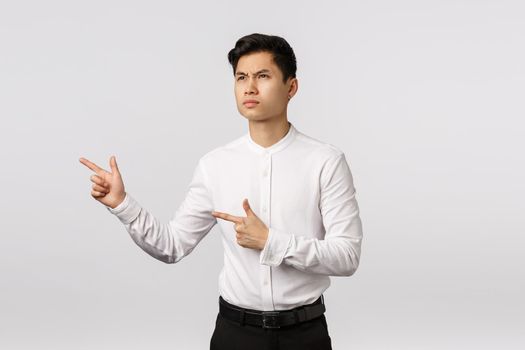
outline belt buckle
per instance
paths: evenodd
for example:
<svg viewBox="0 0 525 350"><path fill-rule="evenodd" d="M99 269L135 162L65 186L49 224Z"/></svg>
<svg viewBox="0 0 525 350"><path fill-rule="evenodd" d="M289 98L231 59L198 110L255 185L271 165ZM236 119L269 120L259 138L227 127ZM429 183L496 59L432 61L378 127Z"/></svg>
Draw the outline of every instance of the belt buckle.
<svg viewBox="0 0 525 350"><path fill-rule="evenodd" d="M278 311L263 311L262 314L263 328L280 328L279 321L278 317L279 313Z"/></svg>

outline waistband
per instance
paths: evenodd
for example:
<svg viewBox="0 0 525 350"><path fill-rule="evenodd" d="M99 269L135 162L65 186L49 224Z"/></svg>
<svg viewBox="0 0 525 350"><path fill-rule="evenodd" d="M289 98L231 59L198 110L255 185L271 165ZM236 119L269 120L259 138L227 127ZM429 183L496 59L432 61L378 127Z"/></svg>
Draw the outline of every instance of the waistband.
<svg viewBox="0 0 525 350"><path fill-rule="evenodd" d="M288 310L274 311L265 311L243 308L229 303L220 296L219 299L219 314L225 318L238 323L241 325L247 324L267 328L279 328L293 325L308 321L322 316L326 309L324 303L324 298L322 294L317 300L312 303Z"/></svg>

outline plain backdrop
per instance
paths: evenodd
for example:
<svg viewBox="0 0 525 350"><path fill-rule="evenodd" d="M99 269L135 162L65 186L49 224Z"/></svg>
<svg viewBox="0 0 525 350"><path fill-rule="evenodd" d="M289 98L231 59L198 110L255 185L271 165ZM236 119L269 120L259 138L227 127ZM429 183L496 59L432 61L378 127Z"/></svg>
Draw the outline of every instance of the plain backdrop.
<svg viewBox="0 0 525 350"><path fill-rule="evenodd" d="M525 158L525 101L525 5L520 1L260 1L3 1L0 5L0 152L1 158L0 349L207 349L218 310L218 279L223 253L217 225L184 260L170 266L152 258L135 245L118 219L90 196L92 172L77 160L82 156L108 169L110 156L115 154L128 192L155 216L167 223L184 198L198 159L205 153L248 132L248 123L235 108L232 71L225 57L240 36L256 32L284 36L295 50L298 62L299 91L289 105L289 118L299 131L339 147L345 154L353 174L364 230L360 268L352 277L334 277L325 295L328 325L334 349L523 349L525 345L525 257Z"/></svg>

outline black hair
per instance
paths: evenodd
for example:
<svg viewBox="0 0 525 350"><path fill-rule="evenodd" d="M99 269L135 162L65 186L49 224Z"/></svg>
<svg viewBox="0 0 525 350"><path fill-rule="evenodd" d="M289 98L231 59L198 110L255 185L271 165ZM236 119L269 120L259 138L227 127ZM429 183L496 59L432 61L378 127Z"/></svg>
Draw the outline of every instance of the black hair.
<svg viewBox="0 0 525 350"><path fill-rule="evenodd" d="M232 66L234 75L235 75L238 62L241 56L257 52L268 52L272 54L274 62L279 68L283 76L283 82L285 83L290 77L295 78L297 69L296 58L292 48L284 38L278 36L253 33L254 34L247 35L237 40L234 48L229 51L228 56L228 61Z"/></svg>

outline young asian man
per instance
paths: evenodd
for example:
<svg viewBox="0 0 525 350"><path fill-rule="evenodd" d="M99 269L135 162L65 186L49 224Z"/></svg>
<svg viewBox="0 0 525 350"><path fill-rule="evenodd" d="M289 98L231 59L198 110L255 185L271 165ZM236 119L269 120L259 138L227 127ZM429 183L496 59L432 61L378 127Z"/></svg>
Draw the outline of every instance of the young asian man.
<svg viewBox="0 0 525 350"><path fill-rule="evenodd" d="M331 349L331 340L328 331L323 293L330 285L329 276L351 276L358 267L361 253L362 227L352 175L343 152L333 145L320 141L301 132L288 119L287 106L298 90L295 54L286 40L277 36L256 33L240 38L227 56L233 69L235 99L239 113L248 121L248 133L200 157L184 201L168 223L161 223L126 192L114 155L110 160L111 173L84 158L79 161L95 172L90 179L93 183L91 196L103 204L124 224L131 237L142 249L153 257L167 263L176 263L189 254L215 225L219 223L224 250L224 265L219 278L219 310L209 349L303 349Z"/></svg>

